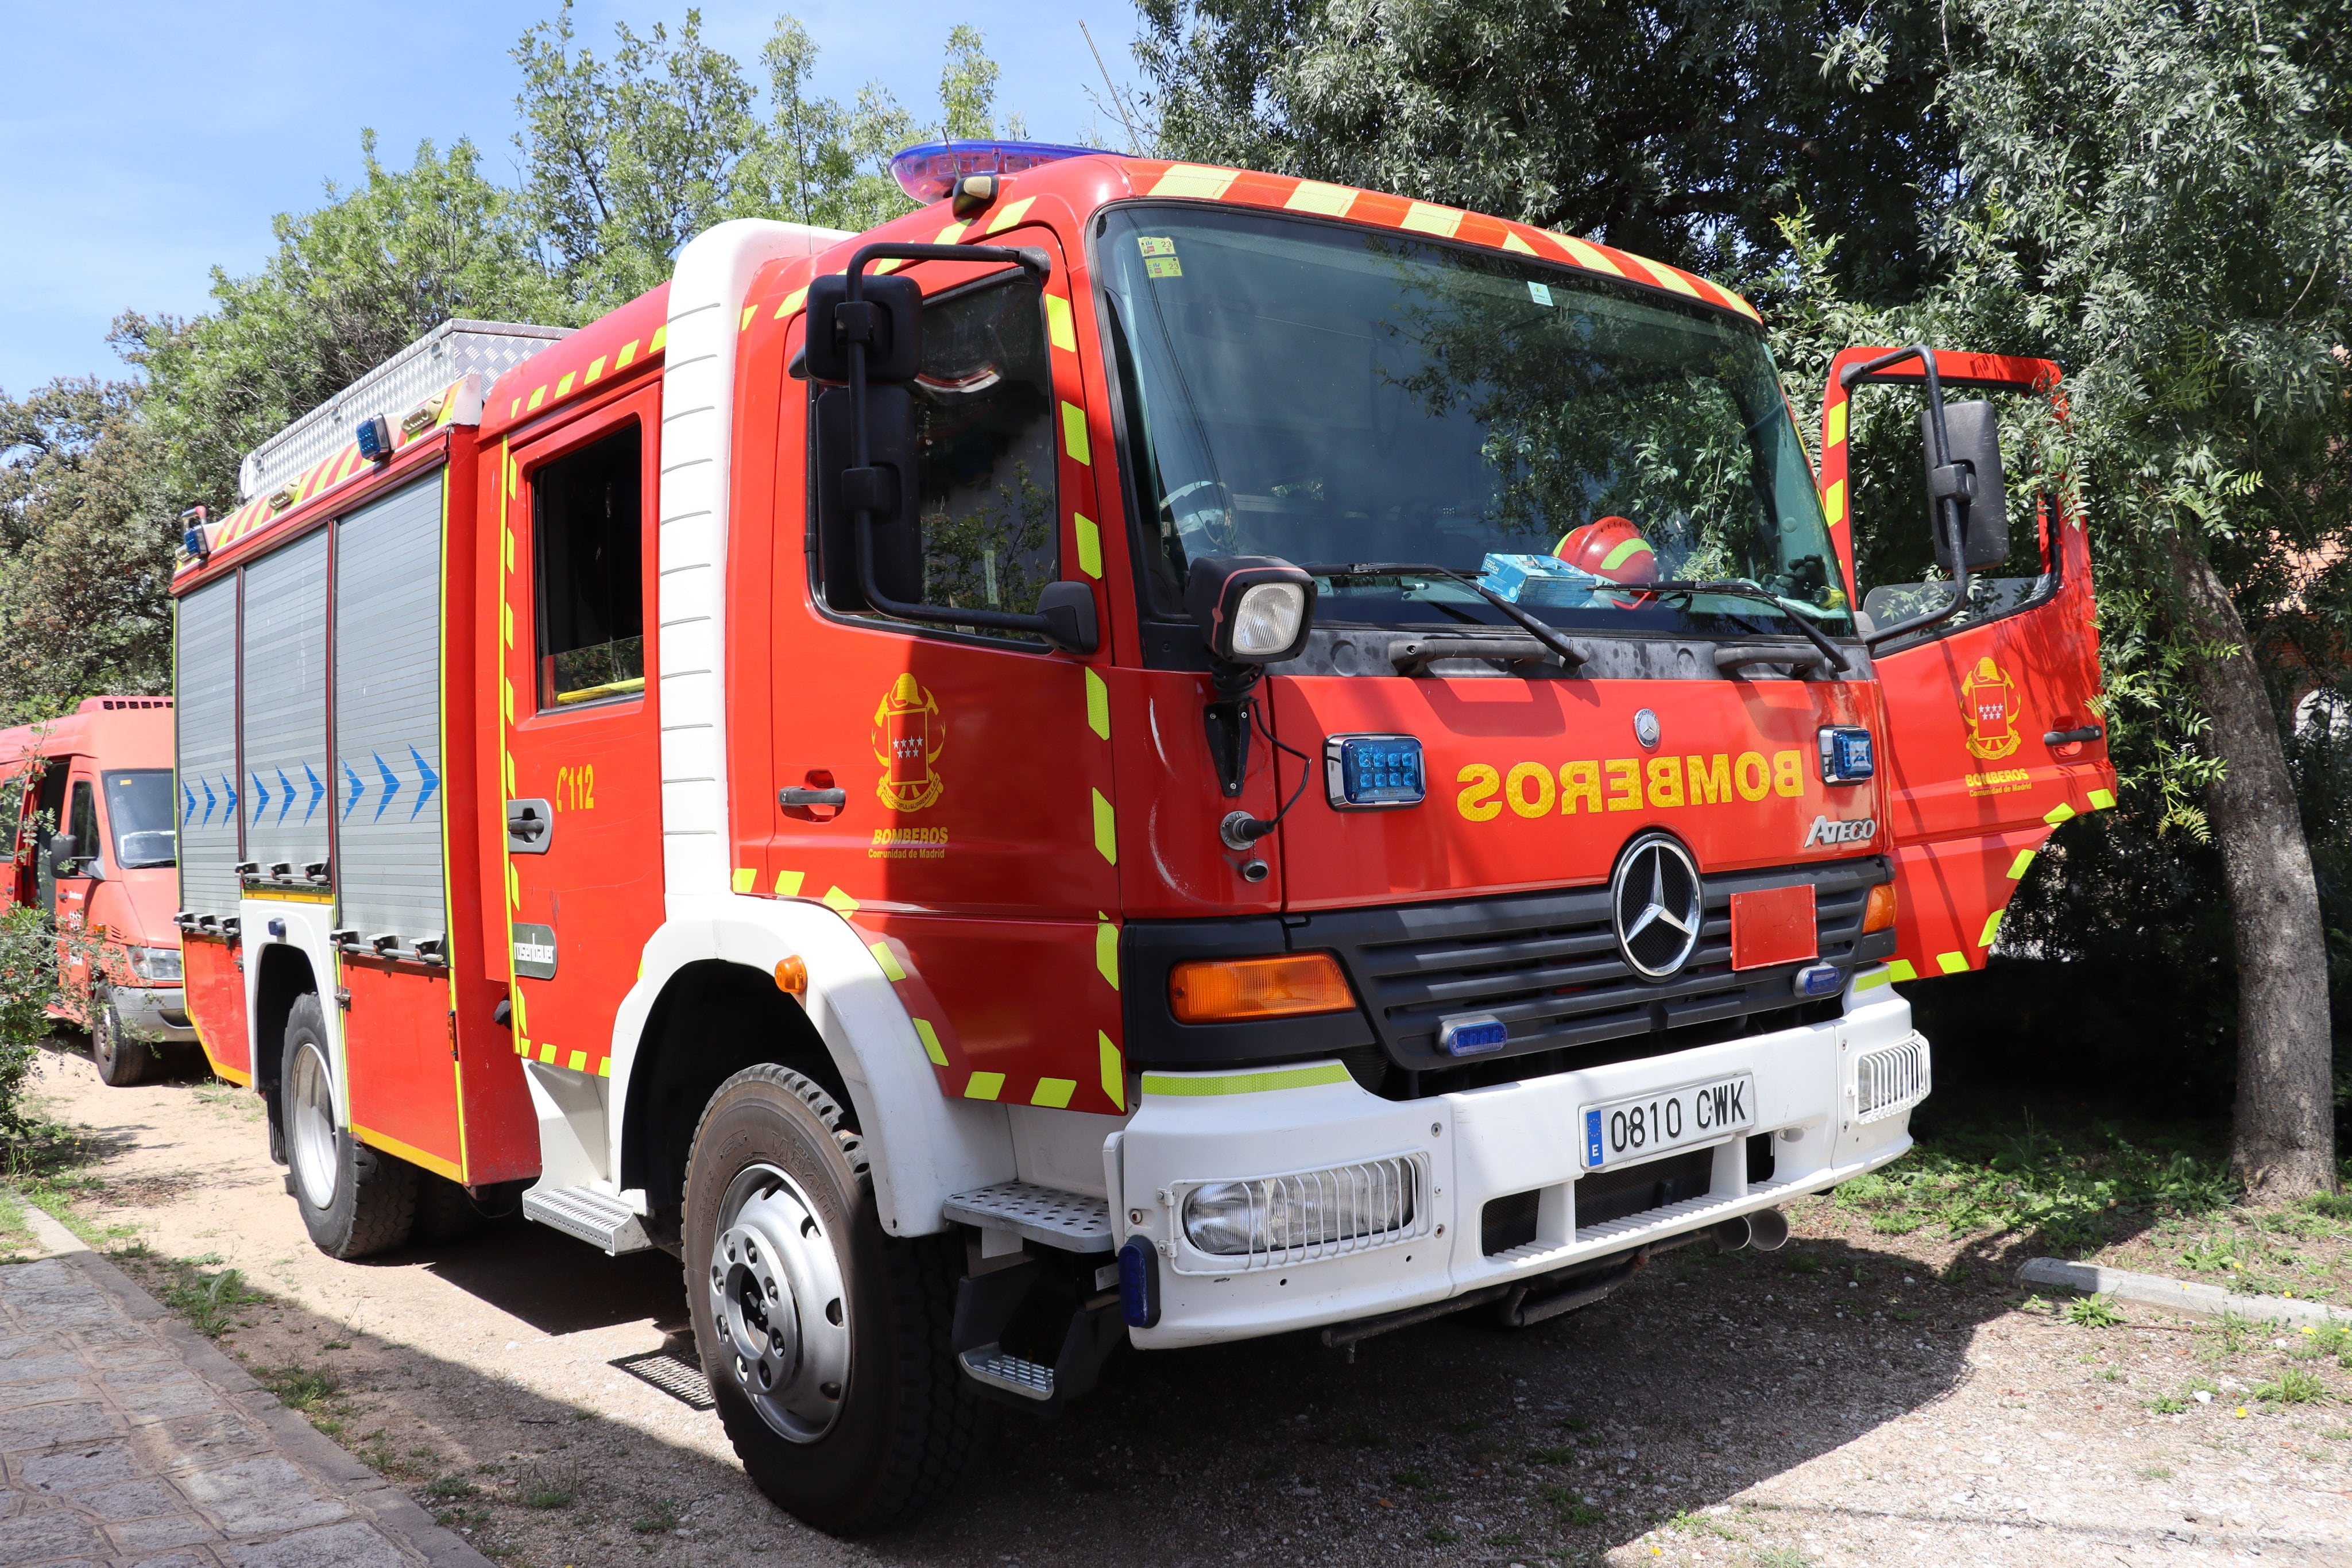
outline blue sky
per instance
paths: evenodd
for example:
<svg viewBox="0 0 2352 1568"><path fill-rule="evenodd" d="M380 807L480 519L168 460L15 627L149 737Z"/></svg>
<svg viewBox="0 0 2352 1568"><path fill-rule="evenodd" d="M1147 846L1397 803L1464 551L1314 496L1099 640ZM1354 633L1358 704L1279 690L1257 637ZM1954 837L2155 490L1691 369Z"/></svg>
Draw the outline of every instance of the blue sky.
<svg viewBox="0 0 2352 1568"><path fill-rule="evenodd" d="M110 319L126 308L188 315L205 308L211 267L250 272L269 254L273 215L320 205L328 179L347 186L360 175L359 134L373 127L386 161L404 167L417 141L472 138L495 176L513 180L516 70L508 52L526 27L556 13L555 0L478 0L459 5L267 4L255 0L0 0L9 80L0 108L0 386L16 396L58 375L122 373L105 340ZM1099 129L1085 89L1101 80L1077 25L1085 19L1117 80L1131 85L1134 13L1126 0L904 0L886 7L847 0L806 0L787 6L715 4L701 6L706 38L758 73L758 51L782 8L797 15L819 43L818 89L847 100L863 82L877 78L919 116L934 112L945 35L959 21L979 26L1002 70L997 111L1021 110L1037 138L1075 141ZM607 55L614 22L677 24L684 5L583 0L574 13L580 38Z"/></svg>

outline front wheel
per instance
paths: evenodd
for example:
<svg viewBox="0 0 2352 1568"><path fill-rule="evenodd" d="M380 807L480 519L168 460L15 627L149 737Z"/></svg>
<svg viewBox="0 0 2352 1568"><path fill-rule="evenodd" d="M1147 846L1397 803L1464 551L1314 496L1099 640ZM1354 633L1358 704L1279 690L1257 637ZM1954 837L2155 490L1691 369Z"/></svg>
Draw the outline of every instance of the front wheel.
<svg viewBox="0 0 2352 1568"><path fill-rule="evenodd" d="M100 1004L90 1031L92 1061L102 1082L110 1087L124 1087L142 1082L156 1061L156 1052L148 1040L129 1036L114 1006L110 1002Z"/></svg>
<svg viewBox="0 0 2352 1568"><path fill-rule="evenodd" d="M961 1256L948 1238L888 1239L879 1227L865 1158L840 1107L814 1082L778 1066L749 1068L723 1083L706 1108L691 1150L685 1193L685 1274L697 1342L726 1429L751 1478L779 1506L815 1527L840 1535L867 1534L924 1511L951 1491L976 1447L985 1410L951 1355L951 1323Z"/></svg>
<svg viewBox="0 0 2352 1568"><path fill-rule="evenodd" d="M291 1008L286 1030L280 1092L284 1143L290 1168L289 1186L315 1246L342 1260L362 1258L399 1247L408 1239L415 1219L418 1168L370 1147L352 1137L337 1114L321 1008L315 993L302 996Z"/></svg>

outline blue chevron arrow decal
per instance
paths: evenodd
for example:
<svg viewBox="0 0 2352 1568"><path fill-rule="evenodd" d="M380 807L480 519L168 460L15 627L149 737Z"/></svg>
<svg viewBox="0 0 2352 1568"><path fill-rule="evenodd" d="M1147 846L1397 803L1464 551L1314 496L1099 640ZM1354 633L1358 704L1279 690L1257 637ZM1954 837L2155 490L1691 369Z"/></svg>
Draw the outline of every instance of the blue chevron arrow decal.
<svg viewBox="0 0 2352 1568"><path fill-rule="evenodd" d="M421 790L412 809L410 821L413 821L429 800L438 783L437 776L424 760L416 747L412 745L409 748L420 779Z"/></svg>
<svg viewBox="0 0 2352 1568"><path fill-rule="evenodd" d="M401 781L383 761L379 754L372 754L380 772L384 787L372 821L380 821L383 814L401 788Z"/></svg>
<svg viewBox="0 0 2352 1568"><path fill-rule="evenodd" d="M255 825L259 825L262 815L266 812L270 798L269 791L256 771L251 777L256 797Z"/></svg>
<svg viewBox="0 0 2352 1568"><path fill-rule="evenodd" d="M205 797L205 813L200 825L208 825L216 804L216 799L208 780L199 779L199 785L203 789ZM227 819L224 812L225 823Z"/></svg>
<svg viewBox="0 0 2352 1568"><path fill-rule="evenodd" d="M183 822L184 829L193 821L194 814L194 793L184 781L182 785L184 802Z"/></svg>
<svg viewBox="0 0 2352 1568"><path fill-rule="evenodd" d="M311 791L310 802L306 807L304 821L308 823L326 793L326 788L307 762L303 766Z"/></svg>
<svg viewBox="0 0 2352 1568"><path fill-rule="evenodd" d="M294 791L282 767L276 769L278 780L281 787L279 797L280 803L278 816L273 825L282 825L284 817L289 811Z"/></svg>
<svg viewBox="0 0 2352 1568"><path fill-rule="evenodd" d="M341 764L346 777L347 799L341 813L341 819L347 821L352 811L363 797L366 786L347 760Z"/></svg>
<svg viewBox="0 0 2352 1568"><path fill-rule="evenodd" d="M234 788L232 776L225 774L222 778L226 801L223 810L224 824L236 819L239 797Z"/></svg>

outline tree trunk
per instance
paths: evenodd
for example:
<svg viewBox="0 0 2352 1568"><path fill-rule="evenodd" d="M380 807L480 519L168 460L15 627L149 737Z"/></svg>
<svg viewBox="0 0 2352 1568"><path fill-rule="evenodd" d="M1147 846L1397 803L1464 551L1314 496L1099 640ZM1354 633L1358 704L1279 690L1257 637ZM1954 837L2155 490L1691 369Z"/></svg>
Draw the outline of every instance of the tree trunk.
<svg viewBox="0 0 2352 1568"><path fill-rule="evenodd" d="M2230 896L2240 986L2239 1057L2231 1167L2255 1200L2281 1199L2335 1188L2335 1158L2327 958L2313 866L2272 705L2235 606L2211 565L2191 542L2175 541L2174 563L2204 640L2238 650L2199 664L2195 676L2213 751L2226 770L2208 789L2208 807Z"/></svg>

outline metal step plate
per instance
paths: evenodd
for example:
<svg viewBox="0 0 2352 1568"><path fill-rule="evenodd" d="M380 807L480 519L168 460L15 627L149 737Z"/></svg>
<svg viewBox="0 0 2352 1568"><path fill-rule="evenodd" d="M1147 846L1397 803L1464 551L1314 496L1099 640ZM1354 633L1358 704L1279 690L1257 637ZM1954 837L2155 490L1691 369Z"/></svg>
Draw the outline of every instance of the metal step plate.
<svg viewBox="0 0 2352 1568"><path fill-rule="evenodd" d="M1008 1230L1044 1245L1081 1253L1113 1252L1116 1244L1106 1198L1016 1180L950 1196L942 1207L948 1219L988 1228Z"/></svg>
<svg viewBox="0 0 2352 1568"><path fill-rule="evenodd" d="M993 1343L961 1353L958 1359L965 1374L978 1382L1027 1398L1043 1402L1053 1399L1055 1381L1053 1368L1005 1353Z"/></svg>
<svg viewBox="0 0 2352 1568"><path fill-rule="evenodd" d="M524 1193L521 1207L526 1218L594 1245L613 1255L646 1249L652 1246L643 1228L641 1218L617 1198L579 1186L549 1189L534 1188Z"/></svg>

